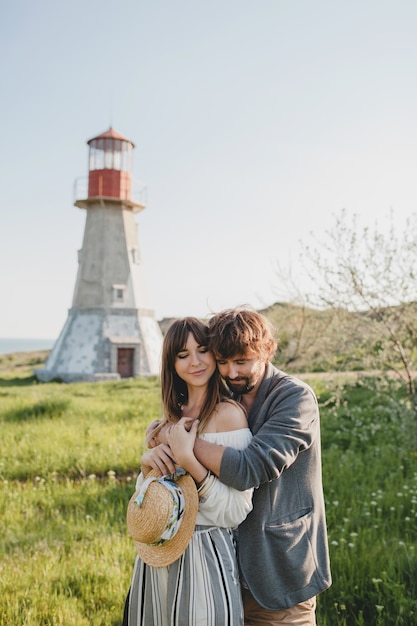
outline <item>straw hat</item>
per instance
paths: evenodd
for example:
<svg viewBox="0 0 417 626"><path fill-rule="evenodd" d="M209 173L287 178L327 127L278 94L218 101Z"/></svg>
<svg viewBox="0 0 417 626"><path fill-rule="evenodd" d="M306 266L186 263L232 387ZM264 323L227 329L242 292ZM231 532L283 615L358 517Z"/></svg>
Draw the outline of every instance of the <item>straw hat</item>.
<svg viewBox="0 0 417 626"><path fill-rule="evenodd" d="M134 493L129 502L127 512L127 525L129 533L133 539L137 553L144 562L154 567L161 567L171 564L181 556L188 545L195 527L198 508L198 495L196 486L192 477L179 467L174 475L168 475L160 477L152 470L148 473L142 486Z"/></svg>

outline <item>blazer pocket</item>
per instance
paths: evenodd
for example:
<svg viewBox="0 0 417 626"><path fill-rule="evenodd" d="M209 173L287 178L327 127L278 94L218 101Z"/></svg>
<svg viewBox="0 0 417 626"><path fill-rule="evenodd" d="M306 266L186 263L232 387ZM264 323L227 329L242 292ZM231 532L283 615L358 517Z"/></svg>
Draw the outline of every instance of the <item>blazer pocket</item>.
<svg viewBox="0 0 417 626"><path fill-rule="evenodd" d="M307 507L296 511L291 513L291 514L283 516L275 520L268 522L265 527L272 530L275 528L277 529L282 528L288 525L295 525L297 526L296 522L298 521L302 522L310 515L312 511L312 507Z"/></svg>
<svg viewBox="0 0 417 626"><path fill-rule="evenodd" d="M313 515L311 508L307 508L265 525L264 541L266 545L266 553L285 578L288 588L301 589L309 585L316 572L316 561L315 552L310 541L310 532Z"/></svg>

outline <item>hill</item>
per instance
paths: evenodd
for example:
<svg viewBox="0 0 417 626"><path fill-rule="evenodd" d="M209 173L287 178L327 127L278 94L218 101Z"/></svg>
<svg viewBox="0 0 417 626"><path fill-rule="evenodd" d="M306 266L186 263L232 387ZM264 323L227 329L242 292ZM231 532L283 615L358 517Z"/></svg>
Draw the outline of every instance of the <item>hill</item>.
<svg viewBox="0 0 417 626"><path fill-rule="evenodd" d="M41 366L45 363L51 350L39 350L41 351L20 352L4 354L0 354L0 373L13 371L23 373L28 371L30 372L33 368Z"/></svg>
<svg viewBox="0 0 417 626"><path fill-rule="evenodd" d="M290 303L279 302L259 311L271 321L278 344L278 350L273 363L289 372L303 373L310 372L336 372L359 371L379 369L405 369L400 356L405 354L412 370L415 361L417 342L417 303L388 308L378 311L352 312L341 309L320 310ZM12 370L23 371L42 366L49 354L48 350L0 355L0 373ZM175 318L165 318L159 322L163 335ZM386 328L389 323L398 334L390 337Z"/></svg>
<svg viewBox="0 0 417 626"><path fill-rule="evenodd" d="M408 379L411 372L416 369L417 357L417 302L410 302L399 306L374 308L366 311L350 311L346 309L333 309L319 310L304 306L299 306L289 303L276 303L261 311L273 324L279 345L275 361L278 366L283 367L288 371L307 372L382 370L404 372L404 379Z"/></svg>

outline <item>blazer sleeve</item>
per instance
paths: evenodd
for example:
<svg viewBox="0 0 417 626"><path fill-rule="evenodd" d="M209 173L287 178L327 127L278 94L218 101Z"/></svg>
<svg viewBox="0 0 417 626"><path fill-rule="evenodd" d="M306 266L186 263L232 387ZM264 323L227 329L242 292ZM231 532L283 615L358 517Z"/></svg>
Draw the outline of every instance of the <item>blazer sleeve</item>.
<svg viewBox="0 0 417 626"><path fill-rule="evenodd" d="M288 380L280 383L259 405L259 412L253 418L253 437L248 447L242 451L227 447L223 455L220 471L220 480L234 489L243 490L257 487L262 484L278 478L285 469L291 466L300 454L311 446L320 435L319 411L316 397L309 387Z"/></svg>

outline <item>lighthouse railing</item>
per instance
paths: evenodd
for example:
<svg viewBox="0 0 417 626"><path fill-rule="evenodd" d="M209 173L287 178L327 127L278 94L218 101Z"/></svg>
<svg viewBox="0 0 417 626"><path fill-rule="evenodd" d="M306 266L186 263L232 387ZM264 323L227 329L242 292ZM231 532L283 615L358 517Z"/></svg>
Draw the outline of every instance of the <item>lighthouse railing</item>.
<svg viewBox="0 0 417 626"><path fill-rule="evenodd" d="M132 179L131 184L131 200L136 203L146 206L148 198L148 189L145 183L137 179ZM73 199L74 203L77 201L88 200L88 177L80 177L75 180L73 190Z"/></svg>

